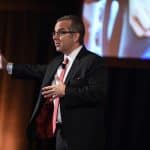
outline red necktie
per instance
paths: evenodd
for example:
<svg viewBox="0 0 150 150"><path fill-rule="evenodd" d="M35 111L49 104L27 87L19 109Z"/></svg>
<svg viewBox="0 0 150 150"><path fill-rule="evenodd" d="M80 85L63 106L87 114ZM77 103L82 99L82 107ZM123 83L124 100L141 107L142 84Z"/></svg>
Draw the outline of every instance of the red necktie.
<svg viewBox="0 0 150 150"><path fill-rule="evenodd" d="M43 139L50 138L54 136L56 128L56 124L58 111L59 101L59 97L54 98L55 102L51 101L52 102L48 102L46 101L41 108L41 110L37 118L36 119L36 130L38 137L42 138ZM58 76L59 81L62 81L63 82L64 77L66 70L66 65L67 65L69 60L67 58L65 59L64 60L62 64L62 68L59 78Z"/></svg>

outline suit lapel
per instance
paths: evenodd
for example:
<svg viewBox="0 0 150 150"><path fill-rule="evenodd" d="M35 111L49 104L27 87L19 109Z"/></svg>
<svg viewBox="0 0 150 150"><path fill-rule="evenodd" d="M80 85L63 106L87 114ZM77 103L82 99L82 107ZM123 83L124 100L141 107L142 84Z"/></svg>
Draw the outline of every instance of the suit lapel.
<svg viewBox="0 0 150 150"><path fill-rule="evenodd" d="M43 82L42 86L46 85L50 83L51 83L54 78L54 76L60 64L62 63L63 59L63 55L60 56L60 57L56 59L56 61L48 66L46 74L44 79Z"/></svg>
<svg viewBox="0 0 150 150"><path fill-rule="evenodd" d="M77 67L80 63L80 62L77 58L72 65L70 70L67 76L65 83L67 84L71 77L76 73Z"/></svg>
<svg viewBox="0 0 150 150"><path fill-rule="evenodd" d="M79 53L74 61L68 74L65 82L67 84L72 77L74 76L77 71L78 67L80 64L80 59L84 56L85 56L86 49L84 46Z"/></svg>
<svg viewBox="0 0 150 150"><path fill-rule="evenodd" d="M54 76L59 66L63 60L63 55L62 55L56 59L55 62L48 66L48 68L43 82L42 86L46 85L52 82ZM79 53L74 61L70 70L67 76L65 83L67 84L69 80L73 77L77 70L79 65L80 65L80 59L84 56L85 56L87 50L83 45L83 47Z"/></svg>

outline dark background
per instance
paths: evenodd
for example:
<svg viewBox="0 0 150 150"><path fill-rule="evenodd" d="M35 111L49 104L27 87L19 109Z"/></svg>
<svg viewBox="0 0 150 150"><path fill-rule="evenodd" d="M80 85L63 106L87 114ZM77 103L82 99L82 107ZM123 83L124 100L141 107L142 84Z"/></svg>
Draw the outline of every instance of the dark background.
<svg viewBox="0 0 150 150"><path fill-rule="evenodd" d="M122 63L128 64L128 68L126 65L114 65L114 62L109 63L109 59L107 59L108 63L109 77L106 108L105 119L106 139L106 149L111 150L146 149L150 149L149 142L150 128L149 118L150 110L149 108L150 104L150 75L149 62L146 62L146 68L145 63L137 61L139 64L133 65L131 60ZM54 0L0 0L0 47L3 53L9 61L20 63L38 63L42 64L47 63L57 55L51 38L51 34L54 25L57 18L66 14L72 14L81 15L82 7L82 0L76 0L66 1ZM39 85L32 81L26 81L12 80L6 73L1 71L0 74L0 150L26 150L27 143L25 130L32 111ZM116 64L119 60L115 60Z"/></svg>

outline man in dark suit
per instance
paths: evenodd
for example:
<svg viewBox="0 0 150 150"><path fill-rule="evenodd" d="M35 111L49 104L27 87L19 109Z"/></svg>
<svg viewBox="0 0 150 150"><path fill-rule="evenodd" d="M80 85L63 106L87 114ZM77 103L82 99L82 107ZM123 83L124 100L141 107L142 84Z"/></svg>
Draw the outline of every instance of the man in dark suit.
<svg viewBox="0 0 150 150"><path fill-rule="evenodd" d="M1 69L7 68L8 72L13 76L17 78L28 79L33 79L42 80L41 90L38 97L37 102L33 111L29 125L29 138L34 138L42 143L48 142L49 146L44 148L45 144L42 144L43 147L36 147L36 149L52 149L51 145L55 144L54 149L59 150L100 150L104 149L104 143L105 139L104 134L104 106L106 94L106 90L107 72L102 58L88 51L83 44L84 34L85 31L83 23L78 17L70 15L59 18L56 23L53 34L53 38L55 45L57 51L63 53L57 57L46 66L34 65L27 65L12 64L8 63L6 59L0 54ZM41 112L42 107L44 103L50 101L55 104L55 98L59 96L59 105L57 117L57 121L56 128L55 132L53 136L42 139L37 132L37 119ZM60 81L57 76L61 71L63 67L62 64L64 57L68 59L67 67L63 81ZM52 111L54 109L51 107Z"/></svg>

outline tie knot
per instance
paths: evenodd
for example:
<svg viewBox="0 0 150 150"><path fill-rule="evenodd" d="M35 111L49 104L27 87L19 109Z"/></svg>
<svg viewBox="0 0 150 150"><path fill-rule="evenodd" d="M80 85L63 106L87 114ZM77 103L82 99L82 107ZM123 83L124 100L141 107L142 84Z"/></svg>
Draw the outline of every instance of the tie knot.
<svg viewBox="0 0 150 150"><path fill-rule="evenodd" d="M66 59L65 57L63 63L66 64L68 64L69 60L66 56Z"/></svg>
<svg viewBox="0 0 150 150"><path fill-rule="evenodd" d="M68 58L64 58L64 61L62 63L62 68L65 68L68 63L69 63L69 59Z"/></svg>

